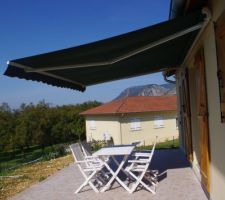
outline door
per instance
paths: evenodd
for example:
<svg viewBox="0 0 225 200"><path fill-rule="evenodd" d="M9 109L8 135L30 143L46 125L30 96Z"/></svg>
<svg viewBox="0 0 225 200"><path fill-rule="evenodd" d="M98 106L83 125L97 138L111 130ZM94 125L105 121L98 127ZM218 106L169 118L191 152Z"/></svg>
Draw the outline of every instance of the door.
<svg viewBox="0 0 225 200"><path fill-rule="evenodd" d="M200 163L201 182L204 187L209 194L210 189L209 162L210 164L209 149L209 139L208 118L208 112L207 99L206 80L205 75L204 54L203 49L200 49L195 56L195 60L194 64L196 71L196 77L197 107L198 121L199 133L200 139L199 137L200 145Z"/></svg>
<svg viewBox="0 0 225 200"><path fill-rule="evenodd" d="M191 121L190 101L189 89L188 80L188 73L187 69L185 69L180 72L180 78L179 93L180 103L181 109L180 107L180 112L181 122L180 120L181 126L181 130L183 133L184 138L183 142L187 159L191 162L193 161L193 155L192 140Z"/></svg>

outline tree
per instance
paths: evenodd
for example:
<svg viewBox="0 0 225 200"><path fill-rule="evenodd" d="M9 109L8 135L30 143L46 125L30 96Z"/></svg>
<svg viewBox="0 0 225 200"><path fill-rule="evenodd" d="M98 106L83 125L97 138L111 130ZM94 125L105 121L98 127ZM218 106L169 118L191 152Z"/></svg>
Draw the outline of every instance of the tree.
<svg viewBox="0 0 225 200"><path fill-rule="evenodd" d="M100 103L95 101L91 102L87 102L80 104L73 105L59 106L54 107L44 101L40 101L37 105L31 104L21 104L20 109L12 110L7 103L3 103L0 107L0 151L5 151L11 149L19 148L22 152L26 148L28 148L32 145L39 145L43 147L54 144L68 142L86 138L85 137L85 121L83 116L79 115L79 113L90 108L100 105Z"/></svg>

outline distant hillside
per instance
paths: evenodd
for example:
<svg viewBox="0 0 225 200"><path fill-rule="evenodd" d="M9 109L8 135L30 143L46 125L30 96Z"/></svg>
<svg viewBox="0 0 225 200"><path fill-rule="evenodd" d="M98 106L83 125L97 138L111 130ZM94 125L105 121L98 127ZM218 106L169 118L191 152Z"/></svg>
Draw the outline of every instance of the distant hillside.
<svg viewBox="0 0 225 200"><path fill-rule="evenodd" d="M119 99L124 97L133 96L155 96L172 95L176 95L176 88L175 84L171 84L169 83L167 84L158 85L156 84L151 84L147 85L139 86L130 87L124 90L120 93L118 97L114 98L116 99Z"/></svg>

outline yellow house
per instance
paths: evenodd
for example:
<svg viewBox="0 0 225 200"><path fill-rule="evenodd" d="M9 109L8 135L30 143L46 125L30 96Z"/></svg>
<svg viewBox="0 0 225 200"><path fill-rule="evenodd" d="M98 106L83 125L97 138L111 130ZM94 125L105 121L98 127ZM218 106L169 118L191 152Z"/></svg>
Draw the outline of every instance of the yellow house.
<svg viewBox="0 0 225 200"><path fill-rule="evenodd" d="M171 140L178 137L178 130L176 116L177 118L176 107L176 96L163 96L147 97L140 96L136 97L128 97L113 101L97 107L88 110L81 113L80 114L85 116L86 122L86 135L87 141L96 140L108 140L112 137L115 144L130 144L134 142L139 142L143 145L148 145L153 143L157 136L157 141Z"/></svg>

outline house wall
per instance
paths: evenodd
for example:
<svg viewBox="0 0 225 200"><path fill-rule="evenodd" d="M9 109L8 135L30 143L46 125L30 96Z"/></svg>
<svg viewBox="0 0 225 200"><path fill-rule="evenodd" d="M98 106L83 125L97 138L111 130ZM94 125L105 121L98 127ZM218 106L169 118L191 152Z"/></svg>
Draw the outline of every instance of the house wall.
<svg viewBox="0 0 225 200"><path fill-rule="evenodd" d="M131 144L132 142L139 141L143 144L148 145L153 143L157 135L159 141L171 140L178 137L178 130L176 126L176 111L172 111L170 112L156 112L148 113L130 114L126 114L119 116L98 116L86 117L86 130L87 140L90 141L92 137L92 139L99 140L103 140L103 133L108 132L113 138L115 144ZM141 130L131 130L131 124L130 120L134 118L139 118L140 120ZM154 118L158 116L162 117L164 122L164 127L160 128L154 128ZM96 129L94 130L90 129L90 120L95 120L96 124Z"/></svg>
<svg viewBox="0 0 225 200"><path fill-rule="evenodd" d="M103 140L104 138L103 134L106 133L107 133L112 136L115 144L119 144L121 143L120 128L119 117L117 116L87 116L86 119L86 135L87 141L91 141L92 139L97 140ZM96 129L91 129L91 120L93 120L95 121Z"/></svg>
<svg viewBox="0 0 225 200"><path fill-rule="evenodd" d="M213 21L216 21L217 19L225 9L225 0L210 0L209 3L212 14L212 20L207 27L200 37L194 48L192 52L188 58L186 63L182 67L189 67L189 80L191 108L192 137L193 143L193 168L198 176L200 176L199 171L199 128L197 124L196 99L194 76L195 74L193 67L194 56L196 52L199 48L204 47L205 63L206 76L207 98L208 102L209 122L210 163L210 198L213 200L220 200L225 199L225 158L224 154L225 150L225 123L221 124L220 114L220 110L219 89L217 75L217 60L215 38L214 28ZM177 78L178 82L179 82L179 77Z"/></svg>
<svg viewBox="0 0 225 200"><path fill-rule="evenodd" d="M129 144L135 141L140 141L141 143L142 144L149 145L153 143L155 141L156 137L158 142L167 140L171 140L178 137L178 130L176 126L176 115L177 117L176 111L173 111L169 112L158 112L133 114L125 115L121 118L122 126L122 143L125 144ZM140 118L141 122L141 129L139 130L131 130L130 125L130 119L132 118ZM158 116L162 117L164 122L164 126L161 128L155 128L154 123L154 118L156 117Z"/></svg>

